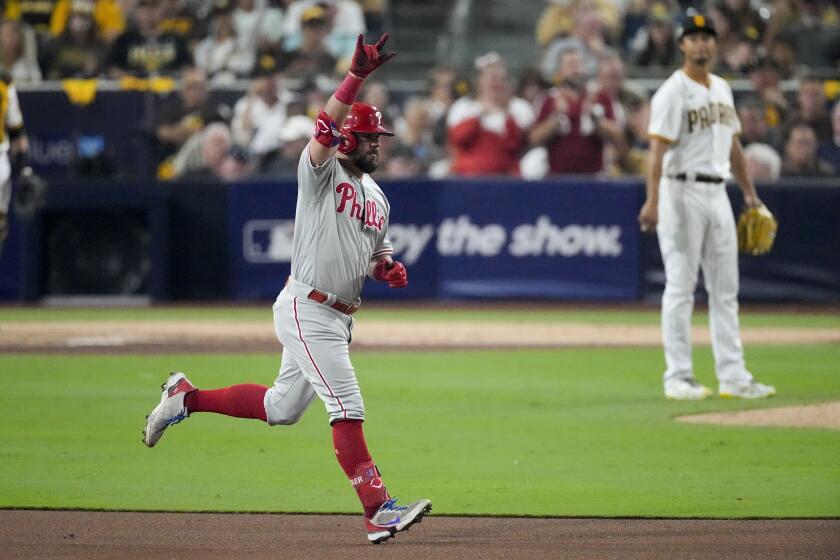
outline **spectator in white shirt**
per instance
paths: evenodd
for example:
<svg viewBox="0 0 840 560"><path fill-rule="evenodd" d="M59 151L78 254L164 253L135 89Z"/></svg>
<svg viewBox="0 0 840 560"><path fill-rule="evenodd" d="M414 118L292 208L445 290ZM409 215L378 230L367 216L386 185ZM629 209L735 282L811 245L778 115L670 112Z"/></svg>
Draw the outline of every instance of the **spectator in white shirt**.
<svg viewBox="0 0 840 560"><path fill-rule="evenodd" d="M211 24L209 36L198 44L195 51L195 60L196 66L203 69L209 76L212 83L229 83L248 75L254 66L255 52L242 44L238 41L232 15L232 7L229 3L215 5Z"/></svg>
<svg viewBox="0 0 840 560"><path fill-rule="evenodd" d="M234 107L234 113L231 125L234 142L238 145L248 148L253 154L260 156L277 149L281 144L280 136L287 117L287 107L293 96L284 86L282 76L270 68L261 70L252 81L248 93L237 101Z"/></svg>

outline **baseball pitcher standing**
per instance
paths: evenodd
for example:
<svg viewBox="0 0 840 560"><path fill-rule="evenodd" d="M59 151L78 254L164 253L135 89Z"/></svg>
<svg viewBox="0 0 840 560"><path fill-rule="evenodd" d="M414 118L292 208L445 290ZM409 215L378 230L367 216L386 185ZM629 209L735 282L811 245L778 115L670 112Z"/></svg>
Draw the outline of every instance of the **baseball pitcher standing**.
<svg viewBox="0 0 840 560"><path fill-rule="evenodd" d="M672 74L653 96L649 129L650 157L646 200L638 216L642 231L657 231L666 277L666 284L662 301L662 324L666 369L664 376L665 397L672 399L697 400L707 398L713 391L695 381L692 365L691 342L691 321L698 270L702 266L709 303L710 327L720 396L726 398L765 398L776 394L773 387L756 382L745 366L738 322L738 270L736 230L733 213L725 190L725 180L734 174L749 208L761 205L752 181L747 173L742 149L738 136L740 128L730 87L723 79L707 70L715 54L717 34L710 20L698 14L686 18L678 44L684 56L684 66Z"/></svg>
<svg viewBox="0 0 840 560"><path fill-rule="evenodd" d="M382 126L382 116L377 108L354 101L366 77L396 54L380 52L388 37L386 33L374 44L364 44L360 34L349 72L317 119L314 135L301 155L298 170L298 190L291 274L273 306L275 332L284 349L279 374L272 387L248 384L213 390L197 390L181 372L173 372L163 386L161 401L148 416L143 441L149 448L156 444L167 427L197 412L212 412L236 417L260 419L270 425L295 424L316 395L324 402L330 419L336 457L362 502L368 541L378 544L409 528L431 510L431 501L425 498L401 507L388 493L377 468L368 451L361 426L366 414L349 351L354 312L360 307L360 295L366 275L399 289L408 284L405 266L391 259L392 247L388 237L389 204L382 191L369 175L378 165L380 136L394 134Z"/></svg>

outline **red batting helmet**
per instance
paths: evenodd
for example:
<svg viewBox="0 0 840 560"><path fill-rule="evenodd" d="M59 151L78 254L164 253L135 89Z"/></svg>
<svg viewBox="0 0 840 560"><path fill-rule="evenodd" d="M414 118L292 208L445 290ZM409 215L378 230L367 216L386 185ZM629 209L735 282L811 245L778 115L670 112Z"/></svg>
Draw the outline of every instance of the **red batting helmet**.
<svg viewBox="0 0 840 560"><path fill-rule="evenodd" d="M346 118L341 129L342 138L338 148L341 153L348 154L357 148L358 140L353 133L373 133L388 136L394 136L394 133L382 126L382 114L379 109L366 103L357 102L352 105L350 112Z"/></svg>

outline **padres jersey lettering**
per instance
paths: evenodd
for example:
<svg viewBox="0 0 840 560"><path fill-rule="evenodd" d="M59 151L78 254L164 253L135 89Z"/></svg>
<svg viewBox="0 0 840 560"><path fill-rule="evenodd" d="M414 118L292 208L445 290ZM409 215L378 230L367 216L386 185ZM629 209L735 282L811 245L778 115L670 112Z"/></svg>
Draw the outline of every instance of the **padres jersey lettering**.
<svg viewBox="0 0 840 560"><path fill-rule="evenodd" d="M709 84L701 84L693 80L681 69L671 75L653 97L651 105L651 118L648 131L650 136L661 138L670 144L663 160L663 175L667 177L683 173L698 173L727 179L730 175L730 155L733 135L740 133L741 128L734 106L733 96L729 86L721 77L709 74Z"/></svg>
<svg viewBox="0 0 840 560"><path fill-rule="evenodd" d="M699 128L701 130L707 128L718 122L725 125L734 126L737 116L734 107L728 106L721 103L712 103L705 107L701 107L698 109L690 109L688 112L688 129L689 135Z"/></svg>

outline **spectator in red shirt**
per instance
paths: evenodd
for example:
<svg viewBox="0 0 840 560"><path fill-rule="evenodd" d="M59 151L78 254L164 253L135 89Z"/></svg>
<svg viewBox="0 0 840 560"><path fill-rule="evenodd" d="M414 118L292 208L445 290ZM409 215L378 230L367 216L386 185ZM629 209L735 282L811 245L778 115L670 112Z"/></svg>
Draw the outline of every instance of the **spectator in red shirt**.
<svg viewBox="0 0 840 560"><path fill-rule="evenodd" d="M574 173L598 173L604 170L604 140L621 141L621 127L617 124L613 103L605 92L587 87L582 57L578 51L571 49L562 53L556 87L552 88L542 102L538 111L537 122L528 136L532 146L545 145L548 152L549 174Z"/></svg>
<svg viewBox="0 0 840 560"><path fill-rule="evenodd" d="M526 101L513 95L513 88L504 63L498 53L490 53L476 59L475 65L478 73L476 96L465 96L457 100L451 107L447 119L450 152L452 161L451 172L461 175L488 175L492 174L519 175L519 160L527 144L526 134L534 119L533 111Z"/></svg>

